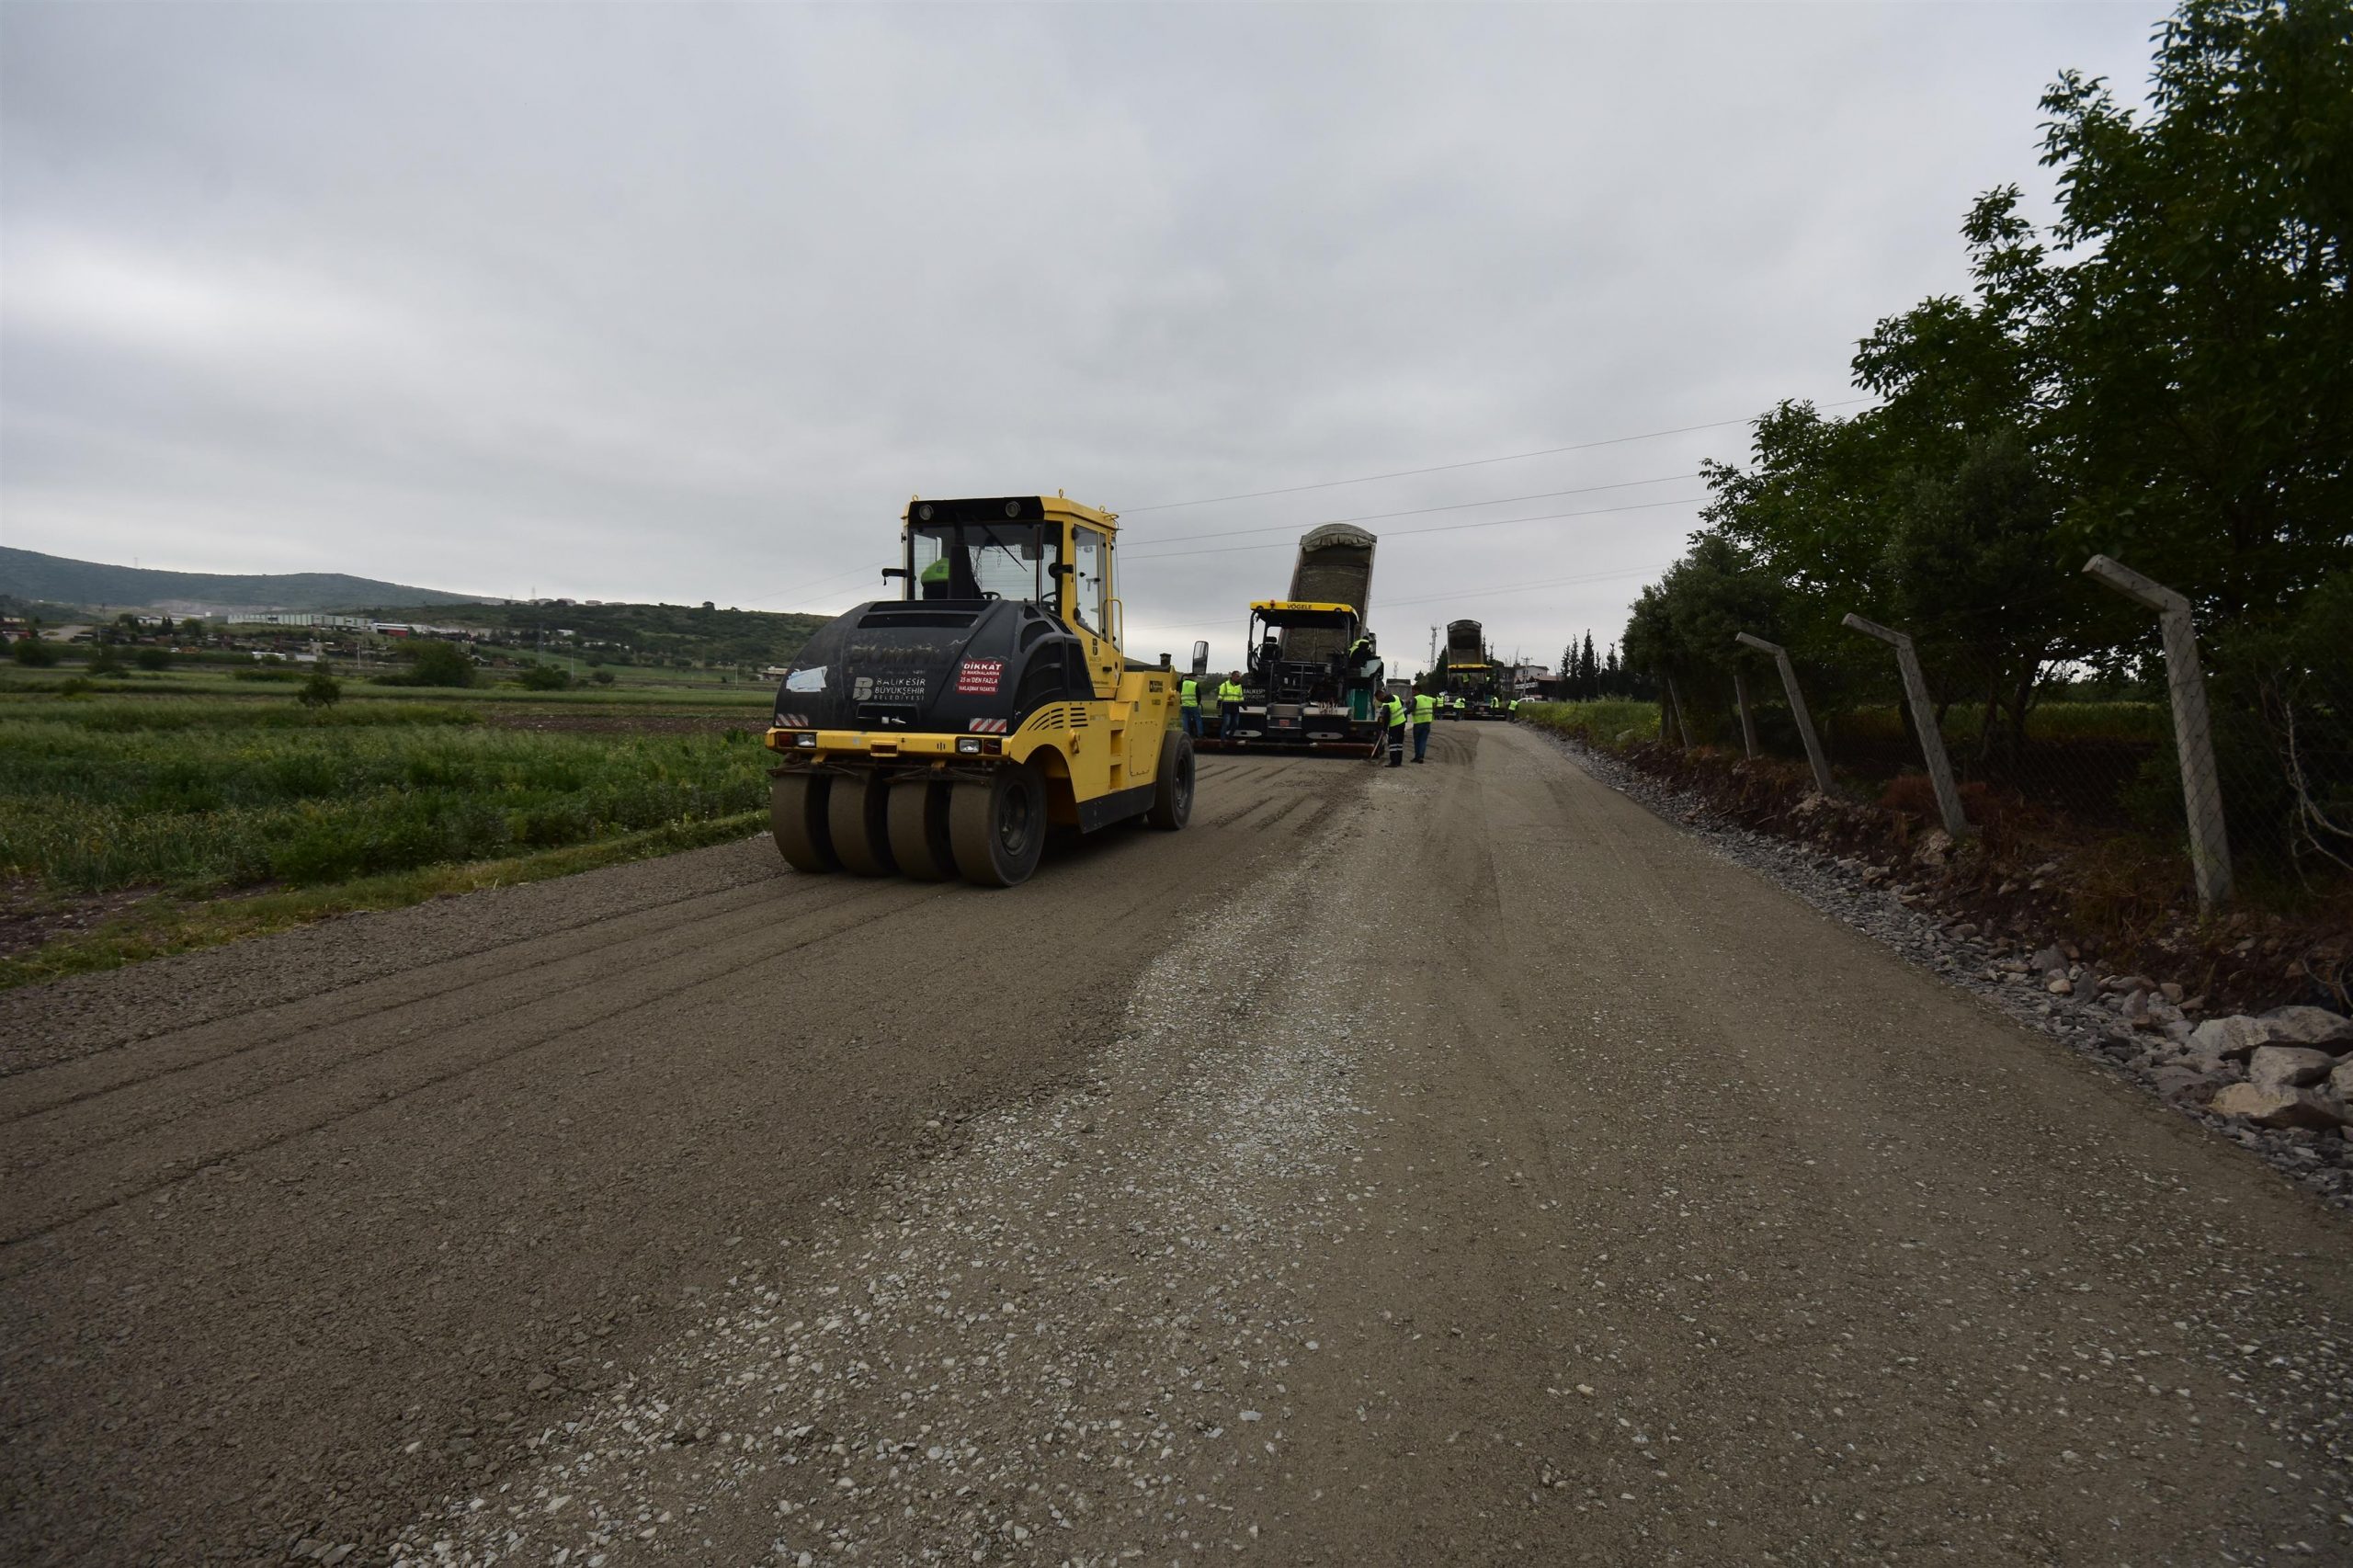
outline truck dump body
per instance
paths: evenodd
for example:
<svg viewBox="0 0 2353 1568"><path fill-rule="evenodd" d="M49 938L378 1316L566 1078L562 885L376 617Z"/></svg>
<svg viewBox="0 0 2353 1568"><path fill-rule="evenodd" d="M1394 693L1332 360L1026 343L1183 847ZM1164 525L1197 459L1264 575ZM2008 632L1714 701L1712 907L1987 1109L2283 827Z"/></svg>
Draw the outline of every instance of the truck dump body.
<svg viewBox="0 0 2353 1568"><path fill-rule="evenodd" d="M1289 599L1254 602L1245 642L1246 665L1239 700L1222 701L1214 726L1199 743L1203 750L1287 749L1370 755L1381 738L1371 686L1376 662L1355 647L1364 631L1377 538L1350 524L1325 524L1310 531L1300 540Z"/></svg>
<svg viewBox="0 0 2353 1568"><path fill-rule="evenodd" d="M1370 598L1377 540L1371 533L1348 524L1326 524L1309 531L1301 540L1288 599L1346 605L1355 609L1360 625L1370 625ZM1326 664L1347 653L1342 633L1329 629L1295 627L1284 631L1283 645L1285 659Z"/></svg>
<svg viewBox="0 0 2353 1568"><path fill-rule="evenodd" d="M1435 688L1441 695L1461 699L1465 706L1441 708L1443 717L1499 720L1509 715L1500 698L1499 671L1484 642L1483 623L1466 618L1447 624L1447 643L1440 668L1433 673Z"/></svg>

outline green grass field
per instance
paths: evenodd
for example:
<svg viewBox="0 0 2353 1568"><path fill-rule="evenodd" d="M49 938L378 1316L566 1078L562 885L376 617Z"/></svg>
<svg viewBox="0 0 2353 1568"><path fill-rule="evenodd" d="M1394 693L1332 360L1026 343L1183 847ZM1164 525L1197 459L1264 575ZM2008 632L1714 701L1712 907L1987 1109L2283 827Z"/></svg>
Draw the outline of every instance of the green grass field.
<svg viewBox="0 0 2353 1568"><path fill-rule="evenodd" d="M776 691L772 682L721 682L712 676L690 672L616 669L617 682L609 687L585 686L568 690L531 691L509 680L467 687L426 688L379 685L347 672L337 675L345 702L395 702L425 699L452 703L517 703L562 706L661 706L708 710L735 708L764 713ZM86 680L96 699L127 696L215 696L287 701L301 676L281 666L289 680L248 678L260 669L194 664L158 672L136 672L125 676L87 676L74 665L63 665L45 670L0 665L0 703L16 697L53 698L73 679Z"/></svg>
<svg viewBox="0 0 2353 1568"><path fill-rule="evenodd" d="M1518 713L1518 720L1605 748L1615 748L1620 736L1631 731L1635 739L1656 739L1660 728L1660 708L1655 702L1616 699L1563 702L1522 701Z"/></svg>
<svg viewBox="0 0 2353 1568"><path fill-rule="evenodd" d="M175 673L168 682L108 682L91 696L57 697L18 677L0 686L0 878L8 889L6 914L24 917L102 901L119 913L106 928L19 947L0 961L0 984L19 983L357 907L381 907L490 881L516 881L756 832L766 808L767 759L756 731L722 722L765 710L764 688L725 687L724 701L663 688L526 693L511 687L449 691L344 685L347 700L314 712L295 701L292 687L232 682L233 692ZM529 729L530 715L560 713L568 729Z"/></svg>

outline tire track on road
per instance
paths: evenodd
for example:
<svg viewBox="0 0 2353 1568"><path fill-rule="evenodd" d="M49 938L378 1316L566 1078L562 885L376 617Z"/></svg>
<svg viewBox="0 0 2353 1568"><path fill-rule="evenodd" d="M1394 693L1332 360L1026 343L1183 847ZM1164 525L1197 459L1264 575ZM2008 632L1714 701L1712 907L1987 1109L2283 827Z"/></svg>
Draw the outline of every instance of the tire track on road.
<svg viewBox="0 0 2353 1568"><path fill-rule="evenodd" d="M736 947L757 945L761 933L748 934L694 966L688 977L563 1020L540 1033L484 1049L471 1036L436 1049L430 1042L394 1042L300 1080L272 1084L227 1102L225 1107L264 1122L262 1128L225 1140L197 1130L190 1135L146 1139L128 1160L118 1150L119 1139L89 1147L32 1170L17 1173L12 1182L8 1227L0 1236L0 1256L75 1221L188 1180L205 1167L269 1149L485 1069L504 1064L590 1029L614 1023L715 983L740 984L746 971L849 935L938 892L921 884L879 883L899 896L861 900L853 907L883 906L783 945L739 957ZM304 1103L322 1094L332 1097L324 1115Z"/></svg>
<svg viewBox="0 0 2353 1568"><path fill-rule="evenodd" d="M0 1104L11 1105L0 1126L12 1126L97 1098L161 1084L174 1076L225 1065L282 1047L302 1048L315 1039L322 1008L364 997L357 1012L335 1007L335 1026L347 1031L397 1017L406 1010L461 1000L472 992L497 986L506 992L505 1006L513 1006L526 983L561 984L547 971L583 963L666 936L688 938L710 922L745 912L789 919L813 905L805 899L777 907L775 888L756 885L716 891L697 899L733 898L733 907L680 920L680 910L672 905L644 912L650 929L626 929L587 945L565 945L585 931L605 931L635 915L612 916L429 963L256 1012L258 1031L236 1024L209 1023L156 1036L147 1042L160 1059L126 1065L118 1049L28 1071L0 1085ZM553 949L508 968L518 955L541 943ZM101 1074L97 1082L87 1082L85 1074ZM449 970L471 977L448 978Z"/></svg>

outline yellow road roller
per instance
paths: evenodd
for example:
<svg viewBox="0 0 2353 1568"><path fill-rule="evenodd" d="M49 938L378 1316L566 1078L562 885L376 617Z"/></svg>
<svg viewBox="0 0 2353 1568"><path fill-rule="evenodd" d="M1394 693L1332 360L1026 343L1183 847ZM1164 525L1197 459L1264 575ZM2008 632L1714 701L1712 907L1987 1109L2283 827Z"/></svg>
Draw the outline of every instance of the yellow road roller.
<svg viewBox="0 0 2353 1568"><path fill-rule="evenodd" d="M773 752L772 826L780 855L796 871L964 880L989 887L1018 885L1036 869L1051 825L1086 833L1140 817L1160 830L1182 829L1190 812L1196 762L1179 722L1178 677L1165 653L1154 664L1131 663L1120 649L1122 614L1113 572L1117 516L1053 495L910 501L903 516L902 562L883 574L899 581L902 596L858 605L817 631L794 659L779 687L766 744Z"/></svg>

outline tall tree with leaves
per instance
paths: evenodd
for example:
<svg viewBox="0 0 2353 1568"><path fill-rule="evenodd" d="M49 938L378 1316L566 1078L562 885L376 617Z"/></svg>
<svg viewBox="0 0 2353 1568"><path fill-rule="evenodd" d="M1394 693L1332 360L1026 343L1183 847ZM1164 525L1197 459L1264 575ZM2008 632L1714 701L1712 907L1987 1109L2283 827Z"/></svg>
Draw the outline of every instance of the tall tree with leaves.
<svg viewBox="0 0 2353 1568"><path fill-rule="evenodd" d="M2015 267L1993 281L2028 305L2053 381L2052 439L2069 457L2070 521L2081 547L2108 551L2198 598L2213 620L2264 615L2353 562L2353 0L2188 0L2161 27L2147 117L2119 105L2106 83L2070 71L2045 95L2044 163L2059 170L2060 216L2051 230L2060 258L2018 250Z"/></svg>

